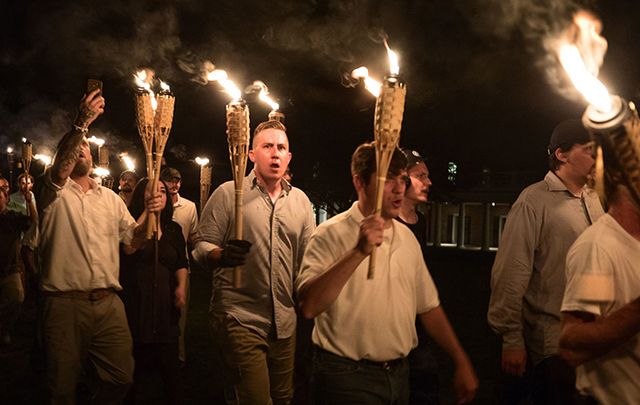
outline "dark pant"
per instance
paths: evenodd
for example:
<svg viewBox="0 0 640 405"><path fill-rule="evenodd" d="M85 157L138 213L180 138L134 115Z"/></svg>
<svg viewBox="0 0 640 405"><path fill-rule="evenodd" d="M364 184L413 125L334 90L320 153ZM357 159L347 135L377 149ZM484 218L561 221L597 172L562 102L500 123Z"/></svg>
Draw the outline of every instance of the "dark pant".
<svg viewBox="0 0 640 405"><path fill-rule="evenodd" d="M528 369L523 377L516 377L508 375L503 375L503 404L517 404L529 397L531 404L548 405L560 405L581 403L575 385L575 370L559 356L552 356L546 358L531 369Z"/></svg>
<svg viewBox="0 0 640 405"><path fill-rule="evenodd" d="M149 381L153 382L152 378L155 373L159 373L161 378L164 395L167 404L179 404L183 403L181 389L178 341L177 336L172 343L165 343L134 344L133 353L135 361L134 382L130 390L127 398L125 402L133 404L141 401L140 397L144 398L147 393L157 391L157 386L150 390L149 384L144 383ZM156 397L162 397L162 393L156 392Z"/></svg>
<svg viewBox="0 0 640 405"><path fill-rule="evenodd" d="M315 403L317 405L342 404L360 404L364 405L375 404L407 404L409 400L409 366L406 358L400 359L385 363L377 363L366 361L354 361L331 353L318 348L316 348L313 361L312 386Z"/></svg>

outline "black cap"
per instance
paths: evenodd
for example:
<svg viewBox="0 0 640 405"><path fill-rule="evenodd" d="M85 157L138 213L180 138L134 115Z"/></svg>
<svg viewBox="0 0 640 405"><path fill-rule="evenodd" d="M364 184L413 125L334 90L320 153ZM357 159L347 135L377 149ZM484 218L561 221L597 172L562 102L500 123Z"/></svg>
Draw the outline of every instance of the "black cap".
<svg viewBox="0 0 640 405"><path fill-rule="evenodd" d="M419 164L424 163L424 159L420 154L419 152L406 148L401 150L405 155L407 159L407 163L406 168L407 170Z"/></svg>
<svg viewBox="0 0 640 405"><path fill-rule="evenodd" d="M548 154L551 155L559 148L566 151L576 144L584 144L590 142L591 138L587 130L579 119L571 119L562 122L556 126L551 136L548 148Z"/></svg>
<svg viewBox="0 0 640 405"><path fill-rule="evenodd" d="M137 173L135 171L131 170L126 170L120 173L119 180L122 180L123 177L128 174L132 174L136 180L137 182L139 178L139 177Z"/></svg>

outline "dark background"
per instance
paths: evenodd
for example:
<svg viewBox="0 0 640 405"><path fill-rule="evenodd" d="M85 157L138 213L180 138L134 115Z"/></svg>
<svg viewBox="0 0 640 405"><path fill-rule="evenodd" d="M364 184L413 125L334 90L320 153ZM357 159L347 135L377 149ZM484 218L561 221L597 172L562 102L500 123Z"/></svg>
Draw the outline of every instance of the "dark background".
<svg viewBox="0 0 640 405"><path fill-rule="evenodd" d="M166 156L169 163L183 170L185 194L196 200L197 168L192 159L203 154L214 160L214 185L231 178L225 135L224 106L228 99L216 83L201 85L195 73L206 59L212 61L242 87L257 79L265 81L286 115L296 183L316 201L346 201L352 194L347 162L356 145L372 138L374 99L361 87L343 87L343 74L366 64L374 76L380 79L387 69L385 49L379 40L381 32L387 33L391 47L400 54L401 74L407 82L408 92L401 144L419 150L428 157L436 194L448 188L467 189L475 187L483 170L493 173L532 173L540 178L546 169L545 149L552 127L562 119L580 116L585 104L579 97L569 98L559 95L555 61L541 46L543 40L566 25L577 8L586 7L602 18L609 49L600 76L612 92L633 100L637 97L640 65L636 43L640 3L633 1L604 2L553 0L531 1L520 0L274 1L86 1L3 0L0 12L1 51L0 56L0 150L18 146L23 135L34 143L34 152L53 152L56 142L69 126L88 78L103 79L107 110L91 129L94 135L105 138L112 152L111 169L116 176L122 169L116 155L125 150L137 157L139 172L143 161L135 123L132 74L141 67L149 67L170 84L177 99L174 122ZM248 96L253 126L266 119L269 108ZM458 180L455 186L445 181L448 161L458 164ZM34 174L43 169L34 163ZM0 168L6 171L4 155Z"/></svg>

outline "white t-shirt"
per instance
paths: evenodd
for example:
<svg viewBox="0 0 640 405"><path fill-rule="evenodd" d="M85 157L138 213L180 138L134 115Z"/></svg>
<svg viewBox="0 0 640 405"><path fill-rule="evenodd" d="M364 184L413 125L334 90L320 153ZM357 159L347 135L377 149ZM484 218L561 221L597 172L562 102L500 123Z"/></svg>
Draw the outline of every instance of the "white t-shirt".
<svg viewBox="0 0 640 405"><path fill-rule="evenodd" d="M569 251L567 258L567 283L562 308L562 312L579 311L605 317L640 296L640 242L627 233L614 218L606 214L580 236ZM640 335L636 335L631 340L600 357L591 360L578 367L576 385L579 391L595 397L601 404L631 404L640 402Z"/></svg>
<svg viewBox="0 0 640 405"><path fill-rule="evenodd" d="M438 294L424 261L420 247L413 233L403 224L393 220L391 227L384 232L384 240L377 252L376 272L372 280L367 279L369 258L362 261L331 306L324 312L316 317L312 338L316 345L335 354L355 360L387 361L406 356L417 344L415 325L416 314L425 313L439 306ZM302 261L301 272L296 281L298 291L310 280L326 271L350 249L356 246L359 229L363 216L356 201L350 209L321 224L311 238Z"/></svg>
<svg viewBox="0 0 640 405"><path fill-rule="evenodd" d="M172 220L181 226L185 242L185 246L188 246L188 242L194 238L197 231L198 221L197 209L195 203L187 199L182 197L178 193L178 200L173 207L173 216Z"/></svg>

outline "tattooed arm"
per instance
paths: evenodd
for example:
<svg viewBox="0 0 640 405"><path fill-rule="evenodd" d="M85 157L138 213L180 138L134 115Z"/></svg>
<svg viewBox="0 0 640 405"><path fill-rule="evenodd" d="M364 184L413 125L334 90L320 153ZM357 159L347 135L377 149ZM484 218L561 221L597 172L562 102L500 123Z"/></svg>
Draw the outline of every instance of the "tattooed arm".
<svg viewBox="0 0 640 405"><path fill-rule="evenodd" d="M51 179L57 186L63 186L73 170L80 151L80 146L88 130L89 125L100 115L104 112L105 102L104 98L99 94L101 90L97 89L83 97L80 103L78 114L71 130L63 136L58 145L56 154L51 169Z"/></svg>

